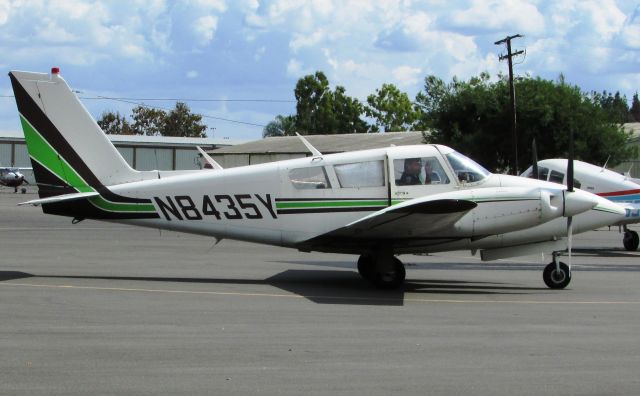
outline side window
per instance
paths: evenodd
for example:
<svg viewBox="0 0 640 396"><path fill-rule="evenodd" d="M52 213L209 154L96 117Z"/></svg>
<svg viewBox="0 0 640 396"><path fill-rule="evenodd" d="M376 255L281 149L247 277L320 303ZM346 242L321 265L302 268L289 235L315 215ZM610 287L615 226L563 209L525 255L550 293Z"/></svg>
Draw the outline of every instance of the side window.
<svg viewBox="0 0 640 396"><path fill-rule="evenodd" d="M450 181L440 163L435 157L412 158L398 159L394 160L394 177L396 185L413 185L436 184L448 184Z"/></svg>
<svg viewBox="0 0 640 396"><path fill-rule="evenodd" d="M342 188L371 187L379 187L385 185L384 174L384 163L381 159L376 161L372 161L335 165L334 168L336 175Z"/></svg>
<svg viewBox="0 0 640 396"><path fill-rule="evenodd" d="M318 167L297 168L289 171L289 178L291 182L296 189L325 189L330 187L326 173L323 166L316 166Z"/></svg>
<svg viewBox="0 0 640 396"><path fill-rule="evenodd" d="M541 180L547 180L549 173L549 169L545 167L539 167L538 172L538 179Z"/></svg>
<svg viewBox="0 0 640 396"><path fill-rule="evenodd" d="M562 184L563 182L564 177L564 173L559 172L554 170L552 170L550 176L549 181L556 183Z"/></svg>
<svg viewBox="0 0 640 396"><path fill-rule="evenodd" d="M541 180L547 180L549 172L549 168L539 166L538 169L538 179ZM533 169L531 166L523 176L530 178L535 178L533 173Z"/></svg>

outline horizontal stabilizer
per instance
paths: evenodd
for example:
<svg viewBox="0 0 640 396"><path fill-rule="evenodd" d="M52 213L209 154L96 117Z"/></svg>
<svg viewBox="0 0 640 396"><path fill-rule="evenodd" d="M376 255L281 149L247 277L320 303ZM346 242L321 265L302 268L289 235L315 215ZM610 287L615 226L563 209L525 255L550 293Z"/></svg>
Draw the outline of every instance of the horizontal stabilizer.
<svg viewBox="0 0 640 396"><path fill-rule="evenodd" d="M76 193L61 195L40 199L33 200L17 204L20 206L25 205L30 205L37 206L43 204L54 203L84 199L100 195L98 192L84 192L80 193Z"/></svg>

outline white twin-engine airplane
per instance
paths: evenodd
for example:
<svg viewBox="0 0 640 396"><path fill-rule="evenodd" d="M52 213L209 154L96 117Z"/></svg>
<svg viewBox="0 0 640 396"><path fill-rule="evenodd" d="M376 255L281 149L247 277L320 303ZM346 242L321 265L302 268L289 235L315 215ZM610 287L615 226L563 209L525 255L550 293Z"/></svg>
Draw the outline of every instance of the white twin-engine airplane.
<svg viewBox="0 0 640 396"><path fill-rule="evenodd" d="M625 218L615 223L609 224L623 227L624 231L623 244L626 250L635 251L638 247L640 240L637 232L627 228L628 224L640 223L640 186L637 182L638 179L634 179L599 166L576 160L574 164L574 186L606 198L622 206L626 210ZM565 174L567 159L548 159L537 162L538 168L536 178L562 184L566 182L567 178ZM535 178L533 166L523 172L521 176Z"/></svg>
<svg viewBox="0 0 640 396"><path fill-rule="evenodd" d="M328 155L322 154L301 137L313 155L305 158L227 169L184 171L137 171L130 168L59 74L59 69L53 68L51 74L13 71L9 73L41 198L27 203L41 206L44 213L68 216L77 222L87 218L211 236L217 239L228 238L313 251L359 254L358 271L366 279L383 288L399 287L405 279L405 267L396 257L400 254L434 252L468 249L481 252L482 259L487 260L545 252L553 254L553 260L543 271L543 280L550 288L565 288L571 280L570 266L559 261L558 254L571 249L571 235L617 222L625 216L625 210L613 202L590 193L543 181L511 176L492 174L473 161L448 147L437 145L391 147Z"/></svg>

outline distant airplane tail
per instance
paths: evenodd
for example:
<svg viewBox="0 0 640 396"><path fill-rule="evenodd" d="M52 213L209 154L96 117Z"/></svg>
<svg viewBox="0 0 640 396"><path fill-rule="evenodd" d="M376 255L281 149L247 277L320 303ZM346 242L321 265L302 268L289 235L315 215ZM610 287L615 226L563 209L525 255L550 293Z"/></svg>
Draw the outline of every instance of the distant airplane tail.
<svg viewBox="0 0 640 396"><path fill-rule="evenodd" d="M51 74L14 71L9 73L35 178L38 185L40 198L49 198L61 195L98 192L79 201L59 200L49 200L43 206L44 212L83 218L125 218L158 217L150 200L113 194L106 186L110 186L142 180L150 177L149 172L138 172L129 166L92 117L59 74L59 68L53 68Z"/></svg>

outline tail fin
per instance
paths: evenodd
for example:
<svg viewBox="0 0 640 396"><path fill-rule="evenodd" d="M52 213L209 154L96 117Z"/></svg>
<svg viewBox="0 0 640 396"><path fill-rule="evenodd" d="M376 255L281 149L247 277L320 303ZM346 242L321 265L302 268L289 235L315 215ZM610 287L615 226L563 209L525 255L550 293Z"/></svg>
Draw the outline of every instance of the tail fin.
<svg viewBox="0 0 640 396"><path fill-rule="evenodd" d="M58 68L53 68L51 74L13 71L9 73L36 181L39 187L40 198L76 193L99 192L100 196L89 198L85 209L82 215L78 215L77 208L61 207L57 204L42 205L45 212L79 217L110 218L112 213L141 211L150 212L153 207L149 200L126 197L114 194L104 186L114 185L141 180L150 176L143 172L135 171L128 165L60 75Z"/></svg>

